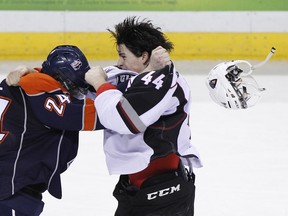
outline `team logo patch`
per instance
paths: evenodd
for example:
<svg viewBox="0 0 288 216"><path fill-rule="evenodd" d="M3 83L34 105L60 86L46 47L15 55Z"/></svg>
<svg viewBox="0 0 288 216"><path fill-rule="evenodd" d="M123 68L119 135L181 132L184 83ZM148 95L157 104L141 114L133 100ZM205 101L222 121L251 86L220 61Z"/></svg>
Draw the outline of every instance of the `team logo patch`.
<svg viewBox="0 0 288 216"><path fill-rule="evenodd" d="M79 70L82 65L82 62L78 59L76 60L75 60L70 64L72 68L76 71L77 70Z"/></svg>
<svg viewBox="0 0 288 216"><path fill-rule="evenodd" d="M217 83L217 79L214 79L210 81L209 84L212 89L214 89L215 88Z"/></svg>

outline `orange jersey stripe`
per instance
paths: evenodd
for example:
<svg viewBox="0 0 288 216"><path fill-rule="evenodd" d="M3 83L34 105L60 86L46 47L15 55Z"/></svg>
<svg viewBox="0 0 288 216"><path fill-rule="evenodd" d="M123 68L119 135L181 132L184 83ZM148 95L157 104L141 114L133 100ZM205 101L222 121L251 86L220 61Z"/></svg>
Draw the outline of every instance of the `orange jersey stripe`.
<svg viewBox="0 0 288 216"><path fill-rule="evenodd" d="M97 119L96 110L94 105L94 101L88 98L86 99L86 103L84 111L84 130L91 130L95 129L95 124Z"/></svg>
<svg viewBox="0 0 288 216"><path fill-rule="evenodd" d="M37 72L33 72L35 73L30 73L22 77L21 78L19 83L20 85L24 90L27 94L37 94L45 92L50 92L57 89L61 89L62 91L67 92L67 91L60 83L50 76L46 74Z"/></svg>

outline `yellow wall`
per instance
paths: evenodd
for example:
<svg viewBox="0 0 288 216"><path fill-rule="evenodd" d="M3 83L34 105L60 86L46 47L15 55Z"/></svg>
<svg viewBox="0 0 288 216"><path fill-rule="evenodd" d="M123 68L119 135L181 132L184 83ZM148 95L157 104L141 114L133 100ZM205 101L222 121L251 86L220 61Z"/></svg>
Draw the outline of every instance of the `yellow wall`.
<svg viewBox="0 0 288 216"><path fill-rule="evenodd" d="M171 56L175 59L185 59L189 60L200 59L254 59L259 60L266 56L273 45L277 50L277 55L273 56L273 59L283 60L288 58L288 33L231 33L227 32L223 33L179 32L167 32L167 36L174 43L175 49ZM77 33L73 32L59 33L2 33L0 35L0 46L1 48L0 59L12 59L16 60L27 59L32 59L39 60L45 58L51 49L60 44L74 44L80 47L90 60L102 60L117 59L117 54L115 50L114 42L109 33L103 32L81 32Z"/></svg>

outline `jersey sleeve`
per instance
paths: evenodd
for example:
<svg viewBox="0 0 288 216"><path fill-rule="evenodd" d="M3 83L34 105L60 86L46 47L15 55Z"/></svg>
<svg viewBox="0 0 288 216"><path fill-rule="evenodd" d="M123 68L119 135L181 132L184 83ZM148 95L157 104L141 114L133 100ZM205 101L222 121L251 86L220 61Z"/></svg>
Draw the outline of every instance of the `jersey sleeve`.
<svg viewBox="0 0 288 216"><path fill-rule="evenodd" d="M29 102L37 118L45 125L54 128L64 130L78 131L83 130L90 130L103 129L102 125L97 122L97 115L93 100L88 98L81 100L75 98L70 95L64 87L57 81L51 77L45 74L36 72L37 73L31 73L21 78L19 83L21 87L25 92Z"/></svg>
<svg viewBox="0 0 288 216"><path fill-rule="evenodd" d="M98 112L101 123L106 127L122 134L132 134L143 132L150 125L157 121L161 115L165 115L165 112L169 112L170 103L173 103L172 97L177 85L177 73L172 65L171 67L167 66L161 70L142 73L133 77L129 80L127 88L124 93L114 88L107 88L107 84L103 84L106 86L104 91L97 92L98 95L95 100L95 106Z"/></svg>

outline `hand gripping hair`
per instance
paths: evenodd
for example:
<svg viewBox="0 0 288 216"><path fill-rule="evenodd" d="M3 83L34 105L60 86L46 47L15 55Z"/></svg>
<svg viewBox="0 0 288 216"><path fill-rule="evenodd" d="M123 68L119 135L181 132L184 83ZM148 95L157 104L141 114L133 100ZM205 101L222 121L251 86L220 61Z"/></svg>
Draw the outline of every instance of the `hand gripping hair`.
<svg viewBox="0 0 288 216"><path fill-rule="evenodd" d="M61 45L54 48L49 54L46 61L43 62L42 67L42 72L49 75L58 81L74 96L78 97L86 94L89 87L88 83L85 80L85 74L90 68L89 64L85 56L79 48L75 46L71 45Z"/></svg>
<svg viewBox="0 0 288 216"><path fill-rule="evenodd" d="M206 80L206 85L209 91L210 96L214 102L225 108L230 109L246 109L255 105L259 100L265 88L259 88L258 84L251 74L254 70L266 63L271 57L274 53L276 49L272 47L271 52L267 56L265 60L254 66L250 65L252 64L247 61L243 60L235 60L221 63L215 66L210 72Z"/></svg>

